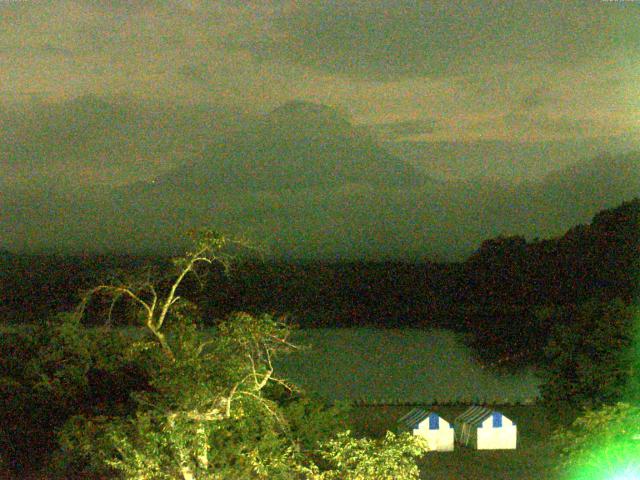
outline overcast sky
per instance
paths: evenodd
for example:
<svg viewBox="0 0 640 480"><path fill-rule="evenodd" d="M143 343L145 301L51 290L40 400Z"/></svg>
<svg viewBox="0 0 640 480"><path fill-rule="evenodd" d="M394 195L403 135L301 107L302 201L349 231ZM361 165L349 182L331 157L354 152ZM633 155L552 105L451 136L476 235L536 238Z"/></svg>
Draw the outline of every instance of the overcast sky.
<svg viewBox="0 0 640 480"><path fill-rule="evenodd" d="M15 251L155 248L169 245L188 228L209 223L231 231L252 231L286 255L421 255L428 251L444 255L471 251L484 239L501 234L523 233L531 237L558 235L602 209L638 194L637 156L626 157L618 168L604 155L571 198L564 195L578 175L562 169L605 152L640 150L640 1L449 0L445 1L377 0L0 0L0 243ZM356 158L348 157L369 137L351 138L351 127L339 121L334 125L353 142L341 150L316 150L310 159L294 149L268 150L272 135L256 136L264 141L228 154L214 145L237 145L252 138L250 127L231 139L221 137L294 98L329 105L358 126L352 132L373 131L395 156L390 157L375 146ZM219 193L220 180L198 191L199 179L244 177L225 164L227 158L250 162L246 168L263 186L252 192ZM290 177L303 164L307 177L322 184L291 192L276 180ZM410 171L430 178L419 188L396 186L388 171ZM371 185L356 172L385 172ZM293 132L315 121L299 115ZM172 170L190 162L202 168ZM175 181L186 178L193 183L179 187ZM350 170L342 179L335 171ZM332 157L341 159L332 171Z"/></svg>
<svg viewBox="0 0 640 480"><path fill-rule="evenodd" d="M231 106L252 112L266 110L294 97L341 107L358 123L401 123L403 135L413 139L444 140L496 139L514 141L577 138L628 133L640 127L640 2L626 1L413 1L407 0L233 1L0 0L0 102L57 101L89 93Z"/></svg>

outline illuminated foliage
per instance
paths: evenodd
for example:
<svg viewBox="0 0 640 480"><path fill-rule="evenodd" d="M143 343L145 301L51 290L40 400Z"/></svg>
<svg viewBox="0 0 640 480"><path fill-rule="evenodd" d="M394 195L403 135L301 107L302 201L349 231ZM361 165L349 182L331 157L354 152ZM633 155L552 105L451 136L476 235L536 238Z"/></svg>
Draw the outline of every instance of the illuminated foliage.
<svg viewBox="0 0 640 480"><path fill-rule="evenodd" d="M414 459L426 451L426 446L409 436L396 437L390 434L382 441L352 438L348 431L332 439L341 425L340 410L318 405L300 396L295 387L275 373L273 360L295 348L288 340L291 330L286 323L269 315L254 316L237 312L208 331L199 328L197 312L190 304L179 301L178 288L187 274L195 274L197 264L219 262L227 269L230 258L221 251L229 242L215 234L205 234L196 240L194 250L174 262L177 272L172 282L163 290L149 281L131 284L100 285L85 296L108 292L115 300L125 296L139 307L146 336L134 339L121 355L142 368L148 387L134 392L135 412L94 416L77 414L60 431L59 440L62 448L63 468L122 479L262 479L357 480L369 478L414 480L419 473Z"/></svg>
<svg viewBox="0 0 640 480"><path fill-rule="evenodd" d="M318 452L325 467L323 471L314 465L310 468L304 470L310 480L366 480L374 478L380 480L417 480L419 476L419 470L414 460L426 452L428 447L425 440L407 433L397 436L391 432L387 432L386 436L381 440L361 439L353 438L347 430L333 439L321 444Z"/></svg>
<svg viewBox="0 0 640 480"><path fill-rule="evenodd" d="M55 449L55 432L72 416L81 411L99 415L107 410L124 411L129 408L128 393L133 388L142 388L145 382L144 376L122 358L123 348L129 342L119 331L102 328L88 329L83 327L76 316L69 314L61 314L51 320L14 331L0 333L0 451L7 467L19 474L30 467L46 461L51 451Z"/></svg>
<svg viewBox="0 0 640 480"><path fill-rule="evenodd" d="M555 439L560 448L562 461L559 468L568 480L607 480L620 479L631 480L640 478L640 407L624 403L618 403L612 406L605 406L598 410L588 410L573 423L570 429L556 434Z"/></svg>

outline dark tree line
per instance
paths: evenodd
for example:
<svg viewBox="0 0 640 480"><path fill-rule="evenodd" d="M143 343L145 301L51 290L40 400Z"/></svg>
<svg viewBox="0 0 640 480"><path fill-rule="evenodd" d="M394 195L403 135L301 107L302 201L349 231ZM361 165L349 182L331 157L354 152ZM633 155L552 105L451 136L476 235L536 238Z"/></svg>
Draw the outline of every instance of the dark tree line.
<svg viewBox="0 0 640 480"><path fill-rule="evenodd" d="M541 359L550 331L546 310L550 307L576 305L592 300L607 302L617 298L628 304L637 299L640 276L640 198L596 214L590 225L578 225L559 238L527 242L522 236L500 237L485 241L466 261L459 263L347 262L278 262L247 259L227 278L219 268L210 271L217 288L204 290L188 284L184 290L201 308L205 321L213 322L236 310L285 314L303 327L372 325L387 327L442 327L473 334L474 343L487 362L495 363L530 363ZM114 257L12 257L4 262L0 276L1 316L31 322L52 311L64 311L76 303L78 290L92 284L109 268L130 269L150 260L161 266L165 259Z"/></svg>

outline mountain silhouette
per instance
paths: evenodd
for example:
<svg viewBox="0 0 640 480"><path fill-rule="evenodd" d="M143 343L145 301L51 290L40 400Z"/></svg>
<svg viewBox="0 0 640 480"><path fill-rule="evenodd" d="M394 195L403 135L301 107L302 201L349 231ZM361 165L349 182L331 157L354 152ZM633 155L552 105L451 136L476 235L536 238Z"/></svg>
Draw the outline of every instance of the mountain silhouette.
<svg viewBox="0 0 640 480"><path fill-rule="evenodd" d="M640 151L615 154L605 153L580 161L547 175L539 182L530 185L522 190L529 196L540 211L552 212L559 226L585 222L599 210L612 207L640 195Z"/></svg>
<svg viewBox="0 0 640 480"><path fill-rule="evenodd" d="M639 147L638 136L629 134L606 138L589 138L530 142L498 140L452 141L387 141L382 144L390 153L409 162L436 177L445 179L478 181L497 180L515 183L542 180L545 176L571 165L583 159L589 159L606 150L612 156L635 150Z"/></svg>
<svg viewBox="0 0 640 480"><path fill-rule="evenodd" d="M202 153L206 144L226 129L233 129L240 120L234 112L203 105L182 106L168 102L158 103L141 102L122 97L106 98L94 95L87 95L58 102L35 102L20 108L0 109L0 157L6 166L0 174L0 187L5 189L18 183L31 187L37 182L56 187L64 186L68 188L98 183L123 184L142 179L148 179L177 166Z"/></svg>
<svg viewBox="0 0 640 480"><path fill-rule="evenodd" d="M260 126L266 131L271 130L270 133L284 136L288 135L291 139L319 136L355 136L355 131L348 119L337 110L328 106L300 100L294 100L285 103L265 115Z"/></svg>
<svg viewBox="0 0 640 480"><path fill-rule="evenodd" d="M0 186L0 243L13 251L37 251L51 249L62 251L174 251L187 229L207 225L261 239L275 256L294 258L416 258L464 259L486 238L520 235L527 239L557 237L573 225L588 222L595 213L640 195L640 153L601 155L582 161L538 179L514 185L476 180L445 182L431 179L433 169L421 168L391 153L334 107L293 100L261 116L240 116L209 106L187 107L125 103L88 96L58 104L36 106L19 116L10 111L0 111L0 155L7 163L4 178L24 177L23 183L10 189ZM32 179L42 172L50 182L37 186ZM127 172L127 184L107 180ZM100 179L94 173L104 171Z"/></svg>
<svg viewBox="0 0 640 480"><path fill-rule="evenodd" d="M640 151L615 155L604 153L588 159L572 164L565 168L547 175L543 180L540 187L546 191L564 191L566 196L583 199L587 197L594 201L604 201L613 205L620 203L621 197L626 198L640 194Z"/></svg>
<svg viewBox="0 0 640 480"><path fill-rule="evenodd" d="M270 191L318 186L337 186L355 183L381 187L416 186L432 183L432 179L409 164L393 156L377 144L374 139L354 128L348 120L333 108L308 102L292 101L279 107L255 121L239 132L213 144L202 158L181 167L158 179L154 184L160 188L166 186L183 189L195 189Z"/></svg>

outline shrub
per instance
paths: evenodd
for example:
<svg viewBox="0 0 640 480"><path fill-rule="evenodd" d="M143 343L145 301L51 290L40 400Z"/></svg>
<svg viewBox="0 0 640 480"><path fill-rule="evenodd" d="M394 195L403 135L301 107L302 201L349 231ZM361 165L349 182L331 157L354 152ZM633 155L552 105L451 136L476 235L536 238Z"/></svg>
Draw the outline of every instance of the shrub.
<svg viewBox="0 0 640 480"><path fill-rule="evenodd" d="M319 444L328 440L347 428L350 408L346 403L338 403L331 406L319 399L301 396L283 407L283 414L287 422L290 433L299 442L300 448L304 451L311 451Z"/></svg>
<svg viewBox="0 0 640 480"><path fill-rule="evenodd" d="M308 475L308 480L368 480L374 478L378 480L417 480L419 476L419 469L415 461L426 452L428 447L424 439L407 433L398 436L388 431L383 439L375 440L365 438L357 439L352 436L349 431L345 431L333 439L321 444L318 453L321 460L320 464L301 469Z"/></svg>
<svg viewBox="0 0 640 480"><path fill-rule="evenodd" d="M126 373L133 367L115 361L124 349L126 341L114 330L89 330L83 327L77 318L70 314L62 314L52 320L31 328L26 328L10 333L3 333L0 342L3 350L0 363L0 446L8 468L18 472L46 463L50 454L55 448L55 433L71 416L81 412L98 412L123 406L128 400L129 391L140 387L140 376Z"/></svg>
<svg viewBox="0 0 640 480"><path fill-rule="evenodd" d="M617 300L607 304L592 301L581 305L557 310L554 316L556 324L545 351L547 378L541 388L543 399L552 402L565 401L578 406L585 406L611 403L621 400L626 391L637 361L631 350L635 334L635 321L638 314L637 308L625 305L622 301Z"/></svg>
<svg viewBox="0 0 640 480"><path fill-rule="evenodd" d="M561 460L559 468L575 480L583 479L636 478L640 475L640 420L640 407L624 403L618 403L610 406L604 406L599 409L588 409L574 421L570 428L561 430L554 435L554 441L559 451Z"/></svg>

